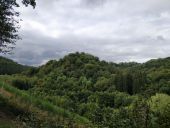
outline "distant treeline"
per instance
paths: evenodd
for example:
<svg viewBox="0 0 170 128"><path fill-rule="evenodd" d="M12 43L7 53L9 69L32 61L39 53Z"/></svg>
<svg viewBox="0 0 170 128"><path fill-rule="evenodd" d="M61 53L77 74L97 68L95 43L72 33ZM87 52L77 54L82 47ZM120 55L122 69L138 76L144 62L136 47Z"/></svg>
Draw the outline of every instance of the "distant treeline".
<svg viewBox="0 0 170 128"><path fill-rule="evenodd" d="M26 66L24 66L13 61L9 59L2 57L0 57L0 75L3 75L8 74L8 75L20 73L30 68L32 67Z"/></svg>

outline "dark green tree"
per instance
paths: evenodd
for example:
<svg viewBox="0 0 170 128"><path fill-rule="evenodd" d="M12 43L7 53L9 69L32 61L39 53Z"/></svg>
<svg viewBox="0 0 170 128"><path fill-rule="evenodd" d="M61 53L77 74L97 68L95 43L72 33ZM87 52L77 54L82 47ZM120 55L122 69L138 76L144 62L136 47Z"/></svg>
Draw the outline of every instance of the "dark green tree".
<svg viewBox="0 0 170 128"><path fill-rule="evenodd" d="M115 77L115 85L117 90L119 91L123 91L123 82L124 84L123 80L123 76L122 72L118 72Z"/></svg>
<svg viewBox="0 0 170 128"><path fill-rule="evenodd" d="M124 91L129 93L131 96L133 93L133 77L131 73L126 73L128 74L125 74L124 78L125 76L125 83L124 87L125 87Z"/></svg>
<svg viewBox="0 0 170 128"><path fill-rule="evenodd" d="M16 41L20 38L17 33L20 26L19 25L19 19L15 17L17 17L19 16L19 12L15 11L15 9L13 8L19 7L17 0L0 0L0 53L8 53L15 47L13 47ZM36 4L35 0L22 0L22 3L26 6L30 5L34 7L36 6Z"/></svg>
<svg viewBox="0 0 170 128"><path fill-rule="evenodd" d="M142 89L144 89L146 82L146 74L143 72L137 72L133 74L133 91L134 95L136 93L138 93L142 91Z"/></svg>
<svg viewBox="0 0 170 128"><path fill-rule="evenodd" d="M132 117L134 128L150 128L150 121L151 123L150 114L150 107L147 103L146 99L145 99L141 97L140 96L138 101L134 101L136 102L133 104L132 116L131 114Z"/></svg>

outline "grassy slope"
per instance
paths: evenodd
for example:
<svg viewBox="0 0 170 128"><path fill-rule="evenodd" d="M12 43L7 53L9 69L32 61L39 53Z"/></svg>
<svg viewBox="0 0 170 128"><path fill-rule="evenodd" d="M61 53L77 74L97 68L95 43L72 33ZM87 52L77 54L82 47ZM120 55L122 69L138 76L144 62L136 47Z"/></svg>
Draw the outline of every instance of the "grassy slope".
<svg viewBox="0 0 170 128"><path fill-rule="evenodd" d="M9 104L11 104L20 109L24 111L27 111L33 113L38 113L40 114L36 116L40 117L43 116L44 112L46 116L48 116L50 115L57 119L59 121L62 117L62 120L66 120L64 122L68 123L70 121L74 123L77 127L81 126L82 127L88 127L92 125L89 120L74 113L72 113L59 107L55 106L49 102L47 101L45 101L36 97L36 98L29 95L25 92L17 89L9 85L5 84L2 82L0 82L0 96L8 100Z"/></svg>
<svg viewBox="0 0 170 128"><path fill-rule="evenodd" d="M0 95L0 128L15 128L19 127L22 128L21 122L17 121L16 120L16 115L11 112L11 110L13 110L11 107L13 106L8 105L5 99ZM2 94L2 90L1 89L0 94Z"/></svg>

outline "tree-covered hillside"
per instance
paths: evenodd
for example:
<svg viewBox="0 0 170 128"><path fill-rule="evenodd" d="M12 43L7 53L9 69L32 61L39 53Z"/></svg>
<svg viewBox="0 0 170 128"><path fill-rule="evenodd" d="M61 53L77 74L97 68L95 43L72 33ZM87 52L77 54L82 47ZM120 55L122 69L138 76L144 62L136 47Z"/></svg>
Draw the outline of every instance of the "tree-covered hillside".
<svg viewBox="0 0 170 128"><path fill-rule="evenodd" d="M2 57L0 57L0 75L6 74L10 75L13 74L20 73L30 68L29 66L24 66L15 62L12 60Z"/></svg>
<svg viewBox="0 0 170 128"><path fill-rule="evenodd" d="M31 127L35 126L45 128L47 127L52 128L76 127L109 128L166 128L170 127L170 62L170 58L151 60L145 63L141 64L133 62L129 63L122 63L118 64L99 60L100 59L89 54L76 52L78 53L72 53L59 60L50 60L48 63L37 68L33 68L20 74L11 76L1 76L0 80L11 85L12 86L5 86L6 91L12 95L16 95L20 100L16 104L22 106L23 102L33 107L29 113L29 117L26 122L27 115L23 114L19 114L20 117L23 117L20 121L25 123L27 127ZM54 113L47 116L48 118L43 116L42 112ZM39 116L43 118L39 119L36 118L37 109L40 113ZM19 106L18 105L19 110L27 111ZM34 118L30 118L30 112L34 115ZM14 101L10 100L10 104ZM47 120L45 124L43 120ZM84 125L87 123L88 121L88 125ZM63 121L60 120L62 117Z"/></svg>

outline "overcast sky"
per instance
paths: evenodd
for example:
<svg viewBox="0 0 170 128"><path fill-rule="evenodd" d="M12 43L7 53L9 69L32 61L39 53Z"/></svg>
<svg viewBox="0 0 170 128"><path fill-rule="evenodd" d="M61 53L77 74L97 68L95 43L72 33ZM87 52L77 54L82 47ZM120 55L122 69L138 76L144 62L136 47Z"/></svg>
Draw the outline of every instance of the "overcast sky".
<svg viewBox="0 0 170 128"><path fill-rule="evenodd" d="M37 5L35 9L22 7L18 10L21 12L21 17L23 20L21 23L20 35L23 40L18 41L13 55L7 55L11 58L20 63L30 65L39 65L44 63L51 59L58 59L69 53L78 51L81 52L86 52L97 56L102 60L117 62L133 61L144 62L152 58L157 58L170 56L170 0L37 0Z"/></svg>

